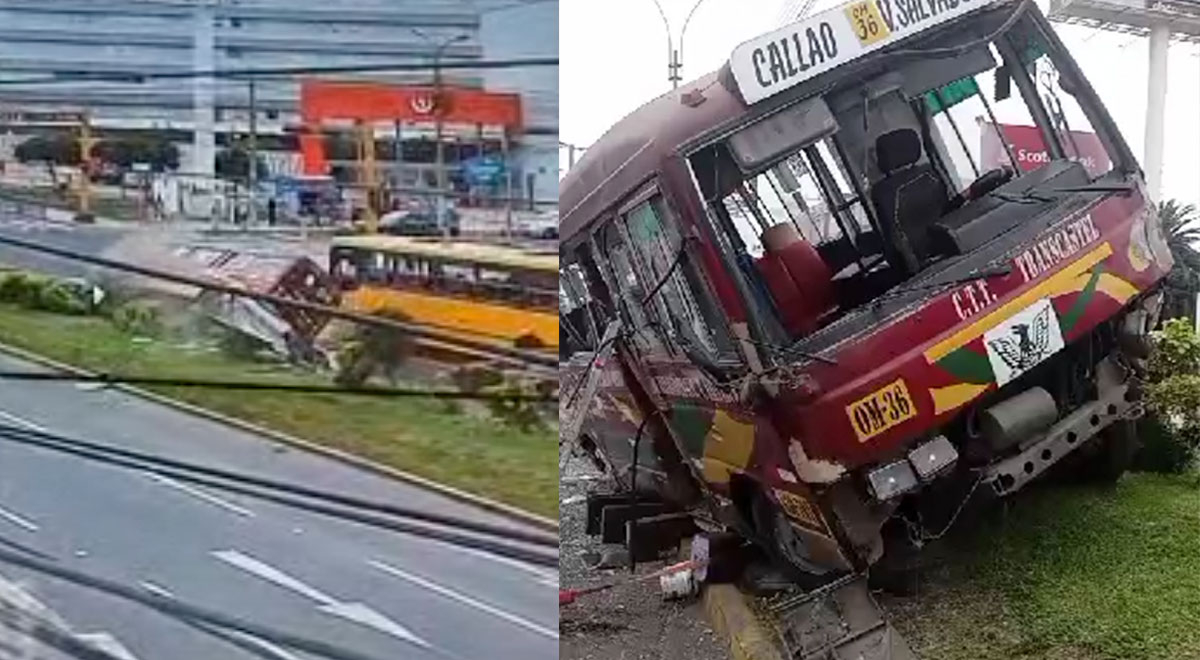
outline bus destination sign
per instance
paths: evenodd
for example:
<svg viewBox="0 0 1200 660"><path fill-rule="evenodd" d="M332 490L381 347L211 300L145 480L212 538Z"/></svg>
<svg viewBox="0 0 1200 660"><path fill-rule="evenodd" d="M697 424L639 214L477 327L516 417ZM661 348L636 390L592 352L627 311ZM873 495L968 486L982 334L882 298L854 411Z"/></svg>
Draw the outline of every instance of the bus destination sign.
<svg viewBox="0 0 1200 660"><path fill-rule="evenodd" d="M730 58L730 67L745 102L752 104L784 91L820 74L905 38L990 4L993 0L855 0L747 41L736 47Z"/></svg>

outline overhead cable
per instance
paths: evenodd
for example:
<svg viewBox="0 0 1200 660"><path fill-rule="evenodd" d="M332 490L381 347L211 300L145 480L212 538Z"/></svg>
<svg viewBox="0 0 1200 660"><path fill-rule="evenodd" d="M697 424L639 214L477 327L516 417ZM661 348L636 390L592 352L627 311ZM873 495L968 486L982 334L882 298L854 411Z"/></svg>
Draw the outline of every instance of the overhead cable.
<svg viewBox="0 0 1200 660"><path fill-rule="evenodd" d="M232 630L299 651L335 660L382 660L376 657L365 655L324 641L307 638L260 625L244 619L184 602L176 598L149 592L106 578L69 568L51 561L31 557L0 547L0 562L49 576L74 585L108 594L123 600L132 601L171 617ZM111 656L98 655L80 656L92 660L111 660Z"/></svg>
<svg viewBox="0 0 1200 660"><path fill-rule="evenodd" d="M485 545L482 540L415 526L361 513L367 511L401 519L408 519L488 536L557 550L560 541L556 535L491 524L368 500L248 474L240 473L36 430L0 425L0 439L69 454L107 464L155 473L194 483L350 520L454 543L469 544L481 550L506 552L511 546ZM333 505L310 504L294 498L273 495L270 490ZM540 552L516 553L535 560L547 559L548 555Z"/></svg>
<svg viewBox="0 0 1200 660"><path fill-rule="evenodd" d="M453 390L434 390L417 388L365 387L347 387L286 383L256 382L232 380L210 380L103 373L87 374L52 372L0 371L0 380L35 382L64 382L91 383L105 385L131 385L231 390L272 391L305 394L324 394L408 398L426 398L446 400L469 400L544 403L555 403L558 399L555 395L493 392L476 392Z"/></svg>
<svg viewBox="0 0 1200 660"><path fill-rule="evenodd" d="M266 77L282 77L348 73L376 73L414 71L451 70L491 70L538 67L557 67L559 63L557 56L493 60L441 61L436 67L430 62L404 62L318 67L277 67L147 72L125 71L63 71L51 77L36 79L0 79L0 85L67 84L84 81L130 82L137 83L152 80L172 80L202 78L225 79L242 79Z"/></svg>

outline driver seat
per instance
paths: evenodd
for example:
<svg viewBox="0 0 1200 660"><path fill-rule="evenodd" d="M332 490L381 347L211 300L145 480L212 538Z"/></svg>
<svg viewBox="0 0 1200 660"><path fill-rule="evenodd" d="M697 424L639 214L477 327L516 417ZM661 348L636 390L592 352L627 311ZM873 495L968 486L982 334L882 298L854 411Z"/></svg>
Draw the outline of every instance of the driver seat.
<svg viewBox="0 0 1200 660"><path fill-rule="evenodd" d="M921 140L916 130L905 128L882 134L876 139L876 158L884 177L872 187L871 194L882 227L890 242L897 247L908 270L916 272L933 251L928 230L942 215L949 198L946 186L929 162L917 164L922 155Z"/></svg>

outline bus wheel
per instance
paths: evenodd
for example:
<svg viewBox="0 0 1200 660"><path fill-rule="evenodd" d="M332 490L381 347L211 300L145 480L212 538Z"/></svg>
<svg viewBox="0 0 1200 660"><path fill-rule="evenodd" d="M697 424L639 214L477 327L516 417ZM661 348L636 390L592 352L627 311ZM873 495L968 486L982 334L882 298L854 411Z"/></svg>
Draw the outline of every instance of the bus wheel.
<svg viewBox="0 0 1200 660"><path fill-rule="evenodd" d="M753 523L770 558L802 589L809 590L817 588L839 577L841 573L820 567L812 561L811 555L803 539L797 532L784 512L768 500L766 496L760 494L756 496L753 508Z"/></svg>
<svg viewBox="0 0 1200 660"><path fill-rule="evenodd" d="M1100 483L1112 483L1118 480L1132 465L1134 457L1140 447L1135 420L1118 420L1102 430L1096 439L1093 453L1086 458L1085 475L1089 481Z"/></svg>

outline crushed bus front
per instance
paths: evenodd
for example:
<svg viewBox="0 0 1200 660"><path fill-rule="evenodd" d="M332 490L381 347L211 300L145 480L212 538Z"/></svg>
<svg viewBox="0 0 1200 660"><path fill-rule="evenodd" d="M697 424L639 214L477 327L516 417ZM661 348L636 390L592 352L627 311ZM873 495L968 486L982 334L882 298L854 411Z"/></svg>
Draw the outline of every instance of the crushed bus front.
<svg viewBox="0 0 1200 660"><path fill-rule="evenodd" d="M740 45L726 67L638 109L593 146L562 182L562 259L585 284L588 304L573 313L574 343L585 348L567 359L564 378L599 379L580 441L623 489L648 494L759 542L800 576L817 580L873 566L891 549L911 547L941 535L977 495L1008 496L1057 464L1099 477L1119 474L1132 452L1131 421L1141 414L1140 384L1149 330L1158 322L1159 285L1173 262L1135 159L1089 84L1033 2L968 0L930 5L874 0L836 7ZM614 357L596 364L600 331L613 321L623 326Z"/></svg>

